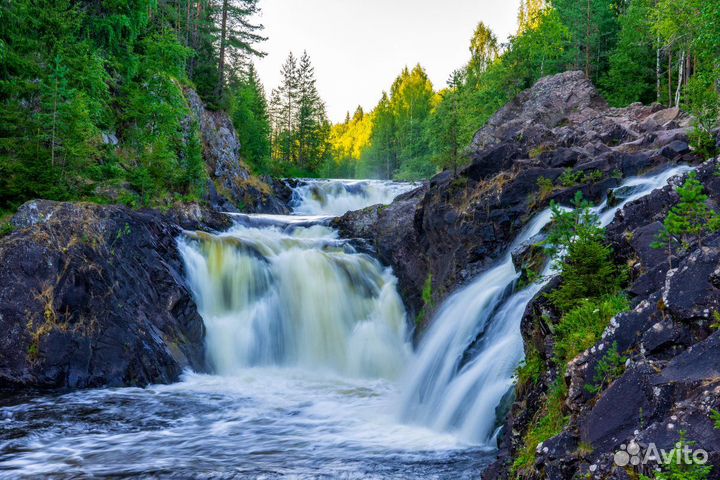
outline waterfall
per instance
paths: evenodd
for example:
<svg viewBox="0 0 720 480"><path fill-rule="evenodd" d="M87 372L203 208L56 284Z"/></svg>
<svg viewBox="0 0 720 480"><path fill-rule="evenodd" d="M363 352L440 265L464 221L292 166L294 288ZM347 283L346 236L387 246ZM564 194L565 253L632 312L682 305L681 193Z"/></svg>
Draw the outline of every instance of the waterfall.
<svg viewBox="0 0 720 480"><path fill-rule="evenodd" d="M354 181L350 180L336 180L301 180L293 190L293 195L291 203L295 215L342 215L349 211L359 210L371 205L391 203L397 196L418 187L420 184L373 180Z"/></svg>
<svg viewBox="0 0 720 480"><path fill-rule="evenodd" d="M359 377L394 378L401 374L411 355L405 310L397 291L395 277L370 256L358 253L347 243L338 239L335 231L324 225L322 217L236 215L237 225L229 231L218 235L188 232L179 242L191 289L206 327L206 343L210 363L218 374L234 374L247 367L266 366L281 366L330 371ZM346 202L344 193L325 198L325 209L298 203L298 209L324 215L343 209ZM365 202L376 200L370 194Z"/></svg>
<svg viewBox="0 0 720 480"><path fill-rule="evenodd" d="M514 267L510 252L542 231L551 222L551 212L546 210L536 216L514 242L501 261L470 284L449 297L438 310L416 353L413 366L405 376L401 412L403 420L432 427L437 430L454 432L462 439L470 443L490 446L494 445L497 432L497 409L514 384L514 374L524 355L520 325L525 309L534 296L548 283L554 274L550 262L543 273L543 280L513 294L519 274ZM616 212L627 204L666 184L670 178L688 171L688 167L680 166L653 176L629 178L618 188L613 191L614 205L609 205L607 200L595 209L604 227L611 222Z"/></svg>

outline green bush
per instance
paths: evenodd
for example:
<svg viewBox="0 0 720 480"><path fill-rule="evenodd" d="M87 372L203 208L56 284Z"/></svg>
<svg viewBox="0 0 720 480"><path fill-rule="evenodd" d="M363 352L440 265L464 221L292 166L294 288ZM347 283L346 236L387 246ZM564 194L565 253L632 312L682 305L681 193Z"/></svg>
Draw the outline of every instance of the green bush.
<svg viewBox="0 0 720 480"><path fill-rule="evenodd" d="M615 264L612 249L605 244L605 233L603 228L599 227L599 219L592 211L589 203L582 198L582 194L579 191L575 198L575 209L567 211L555 204L551 206L553 213L553 226L545 243L562 258L557 262L562 280L560 287L546 295L561 312L567 312L580 305L587 299L594 299L613 294L620 290L628 277L627 269Z"/></svg>
<svg viewBox="0 0 720 480"><path fill-rule="evenodd" d="M706 465L698 464L693 461L690 463L686 463L683 458L686 449L691 448L695 445L695 442L688 441L686 437L686 432L680 431L680 440L676 443L676 448L671 451L670 456L670 463L663 466L662 471L657 472L654 477L654 480L707 480L713 468L711 465ZM651 480L651 478L641 474L640 480Z"/></svg>
<svg viewBox="0 0 720 480"><path fill-rule="evenodd" d="M689 173L687 179L682 186L676 189L681 201L673 207L664 220L663 229L652 246L659 249L667 247L669 257L671 256L674 248L680 248L686 250L694 243L700 243L703 235L720 230L720 216L708 206L708 196L705 192L704 185L697 179L697 175L694 171Z"/></svg>
<svg viewBox="0 0 720 480"><path fill-rule="evenodd" d="M606 385L608 385L621 376L625 369L625 364L627 359L619 354L617 342L614 342L612 346L601 359L596 366L592 385L585 385L585 389L592 394L596 394L603 390Z"/></svg>

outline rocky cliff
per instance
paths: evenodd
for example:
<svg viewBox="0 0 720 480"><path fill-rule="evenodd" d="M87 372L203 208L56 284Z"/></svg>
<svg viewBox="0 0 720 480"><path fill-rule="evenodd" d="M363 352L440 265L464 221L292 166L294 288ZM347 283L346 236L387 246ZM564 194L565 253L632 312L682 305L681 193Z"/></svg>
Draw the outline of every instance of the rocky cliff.
<svg viewBox="0 0 720 480"><path fill-rule="evenodd" d="M450 292L482 271L497 258L534 212L546 207L551 200L566 202L580 189L588 199L598 200L623 178L678 162L691 163L698 161L688 146L689 118L675 109L636 105L623 109L610 109L588 79L580 72L569 72L543 79L498 112L476 136L468 152L471 163L456 176L447 171L432 179L427 186L400 198L389 207L374 207L347 215L335 222L344 237L361 239L375 249L380 259L394 269L399 278L400 289L412 314L429 310ZM432 300L426 305L421 292L432 283Z"/></svg>
<svg viewBox="0 0 720 480"><path fill-rule="evenodd" d="M203 145L203 155L206 161L210 178L208 198L211 204L217 210L232 212L285 214L289 212L286 202L281 201L276 195L288 197L286 187L281 182L266 178L262 179L253 175L240 157L240 143L231 120L225 111L209 111L193 89L186 89L185 94L194 119L199 124Z"/></svg>
<svg viewBox="0 0 720 480"><path fill-rule="evenodd" d="M626 292L632 306L631 310L612 319L601 340L569 363L563 378L557 378L560 365L553 365L555 340L552 332L560 319L541 294L527 308L523 322L523 333L527 352L538 352L545 366L541 378L521 386L506 426L500 459L486 475L488 479L505 478L562 479L580 478L599 479L632 479L643 473L650 476L657 464L616 466L615 454L635 445L641 458L651 445L670 452L683 434L693 448L709 452L709 462L715 469L708 478L720 478L720 434L712 413L720 409L720 334L717 330L720 311L720 234L710 234L688 249L676 251L668 259L667 252L652 247L670 208L678 202L677 187L683 180L677 177L669 186L626 206L607 230L609 238L619 259L632 266L632 281ZM552 387L559 381L567 387L568 395L561 409L568 419L560 434L536 446L536 460L531 468L511 475L511 463L523 448L529 424L546 414L543 405ZM698 167L698 178L704 185L713 208L720 208L720 161L710 161ZM598 391L586 387L593 384L610 348L622 354L621 374Z"/></svg>
<svg viewBox="0 0 720 480"><path fill-rule="evenodd" d="M177 380L184 368L206 371L204 348L204 325L185 283L182 263L176 246L181 224L187 228L228 228L228 219L195 206L178 210L171 219L154 212L137 212L118 206L32 201L22 206L12 221L15 231L0 238L0 340L0 388L78 388L165 383Z"/></svg>

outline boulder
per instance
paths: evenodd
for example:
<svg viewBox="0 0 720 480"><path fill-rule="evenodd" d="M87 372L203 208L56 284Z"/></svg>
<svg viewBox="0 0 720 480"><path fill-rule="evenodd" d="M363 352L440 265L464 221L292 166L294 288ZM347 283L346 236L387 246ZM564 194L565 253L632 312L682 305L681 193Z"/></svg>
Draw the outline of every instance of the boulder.
<svg viewBox="0 0 720 480"><path fill-rule="evenodd" d="M0 326L4 333L0 338L0 388L82 388L112 386L139 386L176 381L185 368L206 372L204 348L204 325L185 282L183 266L176 244L182 230L156 212L135 212L119 206L32 201L22 206L13 220L16 231L0 239Z"/></svg>

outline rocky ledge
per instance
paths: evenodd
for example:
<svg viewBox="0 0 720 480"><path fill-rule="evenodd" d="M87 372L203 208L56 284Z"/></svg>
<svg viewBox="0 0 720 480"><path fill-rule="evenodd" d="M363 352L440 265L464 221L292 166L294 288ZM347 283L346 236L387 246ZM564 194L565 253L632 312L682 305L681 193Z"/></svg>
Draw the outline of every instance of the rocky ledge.
<svg viewBox="0 0 720 480"><path fill-rule="evenodd" d="M558 379L558 365L554 365L554 327L560 319L542 293L526 309L522 327L527 353L536 352L546 365L540 378L521 387L506 425L500 458L484 478L572 479L576 478L621 480L636 479L641 473L653 478L652 471L657 465L615 465L614 454L634 444L642 458L653 443L657 449L672 450L682 433L694 450L701 449L709 453L709 464L715 467L708 478L720 478L720 433L713 412L720 410L720 332L717 327L720 316L720 234L710 234L688 249L668 255L652 246L670 209L679 200L676 189L683 179L677 178L670 185L626 206L608 228L608 237L618 257L632 267L632 282L625 292L631 301L631 310L614 318L599 342L570 362L565 377ZM524 447L526 431L532 421L546 414L542 409L551 388L560 380L567 388L568 396L561 408L568 421L560 434L536 446L536 459L532 468L510 474L512 462ZM719 160L707 162L698 168L698 178L704 185L713 209L720 210L720 164ZM621 353L624 361L620 375L598 391L585 387L593 384L610 348Z"/></svg>
<svg viewBox="0 0 720 480"><path fill-rule="evenodd" d="M699 160L688 147L689 118L676 109L636 105L623 109L610 109L590 81L580 72L569 72L543 79L498 112L476 136L468 152L471 163L456 175L445 172L433 178L429 185L401 197L389 207L375 207L348 214L334 222L344 237L358 239L375 250L380 260L394 268L402 294L411 314L427 313L449 293L484 270L496 260L534 212L546 207L551 200L566 202L580 189L587 198L598 200L624 178L675 163L694 163ZM432 300L421 294L432 290Z"/></svg>
<svg viewBox="0 0 720 480"><path fill-rule="evenodd" d="M195 206L178 209L171 218L155 212L137 212L118 206L32 201L22 206L12 221L15 232L0 238L0 343L0 388L82 388L106 386L139 386L176 381L185 367L205 372L204 325L184 280L183 266L176 244L182 228L224 229L230 224L228 219Z"/></svg>

